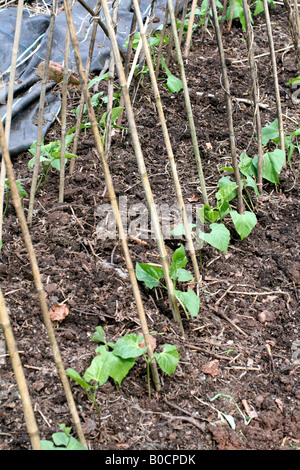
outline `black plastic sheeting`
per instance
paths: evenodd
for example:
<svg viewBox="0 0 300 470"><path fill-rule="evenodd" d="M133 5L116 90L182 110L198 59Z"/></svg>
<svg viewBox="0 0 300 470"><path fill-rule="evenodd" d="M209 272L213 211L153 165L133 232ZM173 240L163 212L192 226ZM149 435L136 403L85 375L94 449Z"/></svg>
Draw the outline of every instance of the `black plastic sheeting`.
<svg viewBox="0 0 300 470"><path fill-rule="evenodd" d="M41 79L35 74L39 63L45 60L50 20L50 15L41 14L35 15L25 8L23 14L16 75L9 147L11 158L27 150L37 138L38 128L38 115L41 85ZM7 94L17 12L15 6L0 10L0 112L3 124L5 121ZM72 15L79 43L82 61L84 66L87 59L92 28L91 15L77 2L72 9ZM50 60L62 65L64 61L64 48L66 32L66 18L63 10L56 17L52 51ZM131 0L120 0L118 17L117 38L120 48L125 51L124 44L130 32L133 15L132 4ZM110 55L110 43L99 25L90 71L99 74ZM61 97L51 92L55 83L49 82L46 92L43 126L44 137L61 109ZM154 24L156 29L164 20L166 0L158 0L155 15L160 21ZM140 5L142 16L146 18L151 4L151 0L141 0ZM69 65L71 69L76 70L76 62L71 45ZM87 0L86 3L94 10L96 6L97 0ZM104 18L100 17L104 24Z"/></svg>

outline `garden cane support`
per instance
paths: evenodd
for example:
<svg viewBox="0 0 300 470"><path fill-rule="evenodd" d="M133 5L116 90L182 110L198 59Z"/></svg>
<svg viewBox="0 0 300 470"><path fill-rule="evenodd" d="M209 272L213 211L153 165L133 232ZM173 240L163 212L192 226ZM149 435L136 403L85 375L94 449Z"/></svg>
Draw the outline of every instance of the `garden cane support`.
<svg viewBox="0 0 300 470"><path fill-rule="evenodd" d="M175 296L172 282L170 278L169 269L169 264L166 250L162 234L157 211L148 177L143 155L135 122L132 106L129 95L126 79L119 52L117 41L115 36L108 6L106 0L102 0L102 5L106 20L106 22L115 56L116 66L123 95L130 129L137 162L139 171L142 181L153 226L155 236L166 283L170 303L174 319L179 325L182 332L183 332L183 328L177 301Z"/></svg>
<svg viewBox="0 0 300 470"><path fill-rule="evenodd" d="M85 447L86 445L79 418L74 401L67 376L65 372L59 348L56 339L53 326L49 314L46 298L36 257L23 209L17 186L5 136L2 122L0 117L0 145L2 152L2 157L5 161L5 164L14 206L16 213L22 232L23 237L29 257L36 289L39 299L42 314L51 346L54 358L61 380L76 429L80 441Z"/></svg>
<svg viewBox="0 0 300 470"><path fill-rule="evenodd" d="M149 332L141 296L129 250L116 197L110 172L105 156L103 147L95 115L89 94L87 82L80 55L78 43L70 8L67 0L64 3L69 30L81 83L89 116L97 150L100 157L110 201L118 229L124 255L135 299L140 322L148 352L149 357L151 361L151 371L154 384L157 391L161 390L161 386L158 374L156 361L154 359L153 351L150 339Z"/></svg>
<svg viewBox="0 0 300 470"><path fill-rule="evenodd" d="M202 194L203 202L205 205L209 205L207 194L205 181L200 154L196 132L192 109L190 99L186 76L183 61L179 40L178 38L176 22L172 0L168 0L168 7L170 16L174 42L175 44L177 59L183 85L184 96L190 129L198 172Z"/></svg>
<svg viewBox="0 0 300 470"><path fill-rule="evenodd" d="M39 106L38 121L38 132L36 149L35 162L33 173L29 202L28 214L27 219L28 223L31 224L33 215L34 203L37 184L40 161L42 140L43 124L43 119L45 99L46 91L47 80L47 76L49 65L53 41L54 29L55 23L58 7L58 0L53 0L50 23L47 47L41 90Z"/></svg>
<svg viewBox="0 0 300 470"><path fill-rule="evenodd" d="M9 352L11 362L15 376L22 403L25 419L33 450L41 450L41 446L38 428L36 422L34 413L25 377L13 332L6 307L3 294L0 287L0 325L3 330L7 348Z"/></svg>
<svg viewBox="0 0 300 470"><path fill-rule="evenodd" d="M215 0L211 0L212 11L213 15L213 19L221 62L222 72L225 90L229 133L231 152L232 163L234 170L235 180L237 187L237 206L239 214L243 215L244 211L244 207L242 193L242 187L240 173L237 160L235 139L233 123L232 114L232 106L230 93L230 89L228 77L223 46L222 39L219 26Z"/></svg>
<svg viewBox="0 0 300 470"><path fill-rule="evenodd" d="M22 22L23 7L24 3L23 0L19 0L18 5L13 49L11 66L10 73L9 88L7 102L5 122L5 135L8 144L9 139L11 124L11 119L13 100L13 94L15 82L16 65L20 39L21 26ZM5 182L6 172L4 159L2 159L1 164L0 187L0 242L2 239L3 217L3 211L4 203L3 205L5 190Z"/></svg>
<svg viewBox="0 0 300 470"><path fill-rule="evenodd" d="M166 123L157 83L154 69L147 41L145 28L144 27L141 14L137 0L133 0L134 5L137 17L145 54L148 66L158 112L163 132L164 137L169 160L172 171L177 197L181 212L188 244L193 265L195 277L198 283L200 280L200 274L189 226L179 180L172 148Z"/></svg>

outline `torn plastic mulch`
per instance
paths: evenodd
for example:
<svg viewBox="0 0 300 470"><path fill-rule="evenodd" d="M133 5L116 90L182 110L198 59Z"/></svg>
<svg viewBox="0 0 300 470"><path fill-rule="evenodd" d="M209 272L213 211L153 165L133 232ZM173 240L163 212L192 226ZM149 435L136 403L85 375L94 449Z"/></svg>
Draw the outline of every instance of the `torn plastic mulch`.
<svg viewBox="0 0 300 470"><path fill-rule="evenodd" d="M24 7L17 64L9 146L9 154L13 157L27 150L37 138L38 126L38 115L41 84L41 80L36 74L39 64L45 60L50 20L50 14L34 14L31 9ZM0 10L0 111L2 122L5 122L9 75L10 71L17 11L16 7L8 7ZM88 54L92 25L90 14L77 2L72 8L72 15L78 39L82 61L85 65ZM66 30L66 18L63 10L56 16L52 51L50 60L62 66L64 59L64 49ZM43 135L45 135L61 110L61 95L52 92L55 82L49 82L47 86L43 124ZM129 34L133 15L131 8L132 0L120 0L118 17L117 38L120 49L125 50L124 44ZM95 47L91 65L91 72L96 73L101 71L110 54L110 44L102 29L98 27ZM166 0L158 0L155 14L156 18L155 29L164 21ZM140 6L142 15L146 18L151 2L147 0L141 0ZM70 69L77 70L74 54L71 45L69 64ZM87 4L94 10L96 6L96 0L86 0ZM100 18L105 23L104 18Z"/></svg>

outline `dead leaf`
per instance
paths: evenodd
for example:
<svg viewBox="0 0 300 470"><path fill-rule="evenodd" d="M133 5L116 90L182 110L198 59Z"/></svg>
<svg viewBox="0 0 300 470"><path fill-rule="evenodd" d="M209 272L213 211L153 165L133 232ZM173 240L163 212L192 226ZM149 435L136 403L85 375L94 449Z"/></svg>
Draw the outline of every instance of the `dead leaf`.
<svg viewBox="0 0 300 470"><path fill-rule="evenodd" d="M61 304L63 305L55 305L50 309L49 313L51 320L55 322L55 321L62 322L64 319L69 313L69 307L65 304Z"/></svg>
<svg viewBox="0 0 300 470"><path fill-rule="evenodd" d="M217 368L219 361L217 360L213 360L203 365L202 370L203 373L211 375L213 377L214 377L220 374L222 372Z"/></svg>
<svg viewBox="0 0 300 470"><path fill-rule="evenodd" d="M153 352L156 348L156 340L151 334L149 337L150 343L152 347ZM142 348L146 346L145 341L144 339L143 341L138 344L140 348Z"/></svg>
<svg viewBox="0 0 300 470"><path fill-rule="evenodd" d="M206 147L208 150L212 150L213 147L212 146L211 142L206 142Z"/></svg>
<svg viewBox="0 0 300 470"><path fill-rule="evenodd" d="M199 200L198 196L193 193L193 195L189 198L187 199L189 203L190 202L197 202Z"/></svg>

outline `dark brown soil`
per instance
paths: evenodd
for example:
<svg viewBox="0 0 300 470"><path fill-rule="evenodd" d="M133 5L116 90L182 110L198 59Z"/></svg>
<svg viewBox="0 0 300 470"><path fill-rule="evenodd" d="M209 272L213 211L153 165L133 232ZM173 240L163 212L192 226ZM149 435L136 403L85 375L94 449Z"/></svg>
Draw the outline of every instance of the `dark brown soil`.
<svg viewBox="0 0 300 470"><path fill-rule="evenodd" d="M159 393L152 389L152 399L148 398L145 364L139 360L124 380L118 392L110 381L100 388L98 399L103 419L100 435L95 410L79 386L71 384L89 449L96 450L287 450L300 448L299 353L300 236L299 156L296 151L290 163L280 174L280 185L276 186L265 181L262 195L258 200L251 194L258 222L250 236L242 241L227 221L233 237L226 255L207 245L202 248L201 310L198 317L188 320L183 317L185 332L184 337L173 319L164 293L141 288L149 329L155 332L159 349L163 343L176 344L181 358L173 376L161 375L162 389ZM36 198L34 219L30 231L47 296L49 308L62 302L69 306L69 315L55 329L65 368L71 367L83 374L93 358L96 344L90 341L96 326L102 325L110 342L128 333L141 331L121 245L117 239L97 240L98 206L109 202L100 162L96 155L92 134L89 130L80 141L74 176L66 175L65 202L58 204L59 175L54 170L49 174L45 188L40 187ZM61 382L55 367L34 284L28 257L11 200L4 221L3 244L0 267L0 279L28 385L41 438L49 440L61 422L73 427ZM200 28L194 32L192 53L185 63L198 138L210 200L213 204L221 167L231 164L224 90L220 84L221 68L214 31L210 28L202 45ZM176 202L174 186L149 80L146 76L134 104L136 120L152 189L157 204L172 204ZM253 109L235 98L249 98L251 84L247 62L236 62L247 57L244 35L238 23L234 23L231 31L223 34L233 98L234 120L238 153L245 151L252 157L257 151L253 130ZM202 199L182 92L172 96L160 81L160 90L185 202ZM9 357L1 355L0 398L0 450L31 449L18 391ZM145 202L130 135L126 132L114 134L109 162L117 197L127 196L129 204ZM269 107L262 110L263 126L276 119L274 91L264 18L255 18L255 54L267 54L257 59L261 101ZM278 76L281 89L285 129L289 133L299 126L299 105L292 104L290 87L285 84L297 75L293 48L277 53ZM276 51L291 43L283 7L277 5L271 15ZM128 239L133 262L160 262L155 241L148 238L145 246ZM27 169L29 154L25 153L14 161L17 179L29 178L23 185L29 193L31 173ZM75 124L72 112L79 102L78 91L70 89L68 129ZM47 137L47 142L60 139L60 125L56 123ZM170 257L178 243L170 238L166 243ZM220 413L233 416L235 429L222 419ZM252 420L245 423L239 409L245 414L250 413ZM173 60L170 70L179 75ZM24 200L26 214L29 203ZM223 395L211 401L218 393Z"/></svg>

